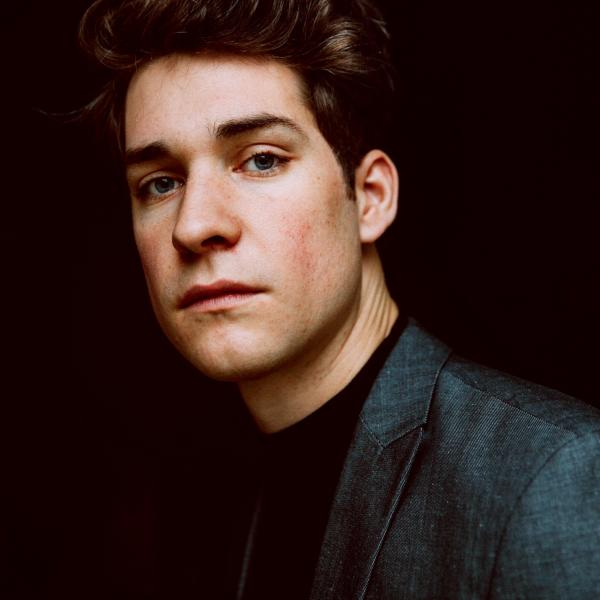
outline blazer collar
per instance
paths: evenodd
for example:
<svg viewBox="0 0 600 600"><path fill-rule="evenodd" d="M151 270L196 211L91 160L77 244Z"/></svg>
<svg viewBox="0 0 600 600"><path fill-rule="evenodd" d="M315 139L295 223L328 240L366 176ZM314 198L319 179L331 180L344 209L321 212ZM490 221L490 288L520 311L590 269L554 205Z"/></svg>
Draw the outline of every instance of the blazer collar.
<svg viewBox="0 0 600 600"><path fill-rule="evenodd" d="M423 330L413 319L409 319L405 329L377 378L361 412L360 419L380 444L386 446L427 421L434 388L439 374L450 352L449 348Z"/></svg>
<svg viewBox="0 0 600 600"><path fill-rule="evenodd" d="M427 334L414 321L410 320L377 378L363 408L341 475L327 525L311 593L311 600L356 599L364 598L376 560L393 517L401 501L401 496L420 445L438 376L450 353L447 347Z"/></svg>

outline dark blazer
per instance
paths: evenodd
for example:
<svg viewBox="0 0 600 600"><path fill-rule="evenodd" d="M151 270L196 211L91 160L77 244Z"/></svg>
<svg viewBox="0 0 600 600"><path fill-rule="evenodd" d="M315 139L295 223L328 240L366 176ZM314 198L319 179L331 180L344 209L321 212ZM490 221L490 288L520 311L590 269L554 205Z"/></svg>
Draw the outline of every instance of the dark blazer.
<svg viewBox="0 0 600 600"><path fill-rule="evenodd" d="M381 371L364 406L337 490L323 544L312 591L311 600L399 599L600 599L600 413L593 408L555 392L470 363L451 354L450 350L411 321Z"/></svg>

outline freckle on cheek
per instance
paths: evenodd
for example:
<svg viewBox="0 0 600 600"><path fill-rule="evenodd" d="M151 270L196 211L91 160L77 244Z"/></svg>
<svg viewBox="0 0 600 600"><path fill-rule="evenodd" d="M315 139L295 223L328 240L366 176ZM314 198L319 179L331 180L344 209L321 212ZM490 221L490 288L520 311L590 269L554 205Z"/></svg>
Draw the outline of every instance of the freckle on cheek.
<svg viewBox="0 0 600 600"><path fill-rule="evenodd" d="M308 222L300 225L296 224L286 228L286 233L287 239L291 241L297 269L308 276L312 273L314 266L314 253L315 249L310 246L313 242L311 232L311 226Z"/></svg>

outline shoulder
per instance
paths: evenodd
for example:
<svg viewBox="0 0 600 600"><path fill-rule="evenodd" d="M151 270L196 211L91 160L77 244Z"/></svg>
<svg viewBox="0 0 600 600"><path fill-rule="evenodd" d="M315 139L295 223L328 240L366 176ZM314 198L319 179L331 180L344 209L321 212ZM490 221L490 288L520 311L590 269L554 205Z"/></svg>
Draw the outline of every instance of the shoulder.
<svg viewBox="0 0 600 600"><path fill-rule="evenodd" d="M505 502L514 502L539 477L549 470L562 470L565 474L575 471L581 463L600 465L600 410L567 395L451 355L439 375L427 425L435 441L433 445L452 456L458 453L460 458L451 459L447 465L449 471L462 470L462 483L468 485L473 492L488 486L495 487L494 494ZM482 471L495 476L481 477ZM596 477L600 477L600 467Z"/></svg>
<svg viewBox="0 0 600 600"><path fill-rule="evenodd" d="M443 403L449 396L456 403L466 408L470 406L478 412L488 414L491 421L494 414L510 422L516 427L525 427L529 430L543 430L564 441L587 435L600 435L600 410L568 395L478 364L451 353L440 374L437 384L438 395Z"/></svg>
<svg viewBox="0 0 600 600"><path fill-rule="evenodd" d="M488 498L491 512L501 511L506 519L519 503L526 501L541 506L557 491L552 487L543 493L545 481L573 482L573 491L582 487L574 481L587 479L600 494L600 411L567 395L511 376L450 354L438 376L427 421L424 428L437 479L448 493Z"/></svg>
<svg viewBox="0 0 600 600"><path fill-rule="evenodd" d="M465 597L514 598L592 598L600 588L600 555L596 550L600 544L600 411L569 396L461 358L416 325L410 326L384 374L386 402L372 403L381 412L380 423L393 419L404 427L387 428L398 436L395 443L407 445L407 433L419 428L419 447L390 542L396 548L415 548L420 560L441 574L445 587L451 584ZM593 570L598 576L583 575Z"/></svg>
<svg viewBox="0 0 600 600"><path fill-rule="evenodd" d="M486 544L493 563L490 584L490 597L592 598L600 589L600 576L598 548L600 544L600 411L569 396L451 355L440 372L428 424L436 481L446 499L451 498L461 506L461 519L468 520L471 511L473 522L464 527L474 532L476 526L487 530Z"/></svg>
<svg viewBox="0 0 600 600"><path fill-rule="evenodd" d="M486 506L495 521L496 554L491 593L501 597L518 597L524 589L538 598L589 597L590 590L600 590L597 548L600 543L600 411L567 395L470 362L452 355L443 368L438 381L437 408L432 407L432 423L440 434L439 455L455 454L454 458L446 462L446 475L459 482L462 493L487 497ZM597 571L598 577L587 576L583 584L577 573L590 567ZM565 576L558 581L558 572Z"/></svg>

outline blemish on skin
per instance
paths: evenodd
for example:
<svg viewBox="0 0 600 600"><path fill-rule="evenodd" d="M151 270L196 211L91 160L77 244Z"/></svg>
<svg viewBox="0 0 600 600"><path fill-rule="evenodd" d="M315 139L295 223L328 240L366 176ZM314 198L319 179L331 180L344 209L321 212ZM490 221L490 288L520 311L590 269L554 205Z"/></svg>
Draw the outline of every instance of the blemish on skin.
<svg viewBox="0 0 600 600"><path fill-rule="evenodd" d="M284 227L284 233L287 238L293 241L294 252L298 268L306 275L311 275L314 271L315 264L313 243L310 239L314 236L313 229L313 225L308 222L299 223L297 222L291 222Z"/></svg>

